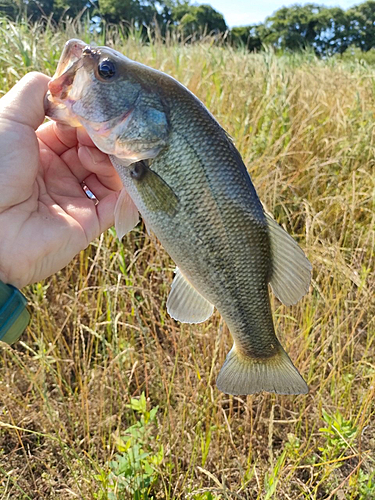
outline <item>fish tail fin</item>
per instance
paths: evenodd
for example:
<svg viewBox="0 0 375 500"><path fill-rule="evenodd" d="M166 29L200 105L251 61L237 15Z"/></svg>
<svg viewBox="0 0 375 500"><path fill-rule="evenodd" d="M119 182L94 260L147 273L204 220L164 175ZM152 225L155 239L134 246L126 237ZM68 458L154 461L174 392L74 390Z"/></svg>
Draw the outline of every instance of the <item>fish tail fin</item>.
<svg viewBox="0 0 375 500"><path fill-rule="evenodd" d="M217 385L218 389L225 393L235 395L244 395L257 393L262 391L271 392L279 394L306 394L309 390L307 385L280 344L278 351L275 355L269 358L255 358L239 352L234 344L226 359L217 379Z"/></svg>

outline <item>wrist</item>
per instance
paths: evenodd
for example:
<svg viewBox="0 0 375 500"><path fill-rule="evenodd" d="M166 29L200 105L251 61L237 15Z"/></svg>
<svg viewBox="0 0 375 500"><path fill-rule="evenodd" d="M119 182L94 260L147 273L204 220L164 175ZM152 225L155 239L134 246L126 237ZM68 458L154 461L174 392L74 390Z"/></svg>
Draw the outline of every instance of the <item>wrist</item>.
<svg viewBox="0 0 375 500"><path fill-rule="evenodd" d="M0 340L9 344L15 343L24 331L28 324L30 319L30 315L26 307L27 301L22 293L12 285L8 285L0 281Z"/></svg>
<svg viewBox="0 0 375 500"><path fill-rule="evenodd" d="M31 283L27 282L24 278L26 275L26 280L28 277L25 272L24 267L18 266L12 265L14 266L5 266L4 262L0 262L0 284L7 286L13 287L17 289L21 289ZM1 258L4 256L0 256L0 260ZM10 267L10 269L7 268ZM0 305L1 308L1 302Z"/></svg>
<svg viewBox="0 0 375 500"><path fill-rule="evenodd" d="M1 254L0 271L0 287L6 285L4 286L8 286L10 285L16 288L20 288L14 281L11 277L11 270L9 270L7 265L4 263L9 261L8 255ZM6 233L5 235L1 234L1 236L0 240L4 235L4 238L8 238L7 237Z"/></svg>

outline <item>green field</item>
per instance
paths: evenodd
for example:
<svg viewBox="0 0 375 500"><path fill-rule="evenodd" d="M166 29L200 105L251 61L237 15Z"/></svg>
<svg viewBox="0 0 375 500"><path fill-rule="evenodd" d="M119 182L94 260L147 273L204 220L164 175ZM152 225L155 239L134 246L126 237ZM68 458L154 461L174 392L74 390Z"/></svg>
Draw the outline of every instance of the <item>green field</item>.
<svg viewBox="0 0 375 500"><path fill-rule="evenodd" d="M166 314L166 302L175 266L153 235L149 236L142 223L119 243L112 228L57 275L24 291L31 303L32 321L22 340L12 347L0 344L0 500L27 499L126 499L372 500L375 494L375 67L359 60L317 59L313 54L277 55L266 51L256 55L222 46L211 39L192 45L178 45L172 40L143 43L135 30L127 39L118 29L94 36L77 22L58 29L0 22L0 88L3 93L32 69L52 75L65 40L75 37L112 45L127 56L171 74L195 93L205 104L234 139L264 205L300 244L314 266L311 290L295 307L285 307L272 297L275 324L280 339L311 388L307 396L278 396L267 394L236 398L219 392L214 382L233 342L218 313L200 326L179 325Z"/></svg>

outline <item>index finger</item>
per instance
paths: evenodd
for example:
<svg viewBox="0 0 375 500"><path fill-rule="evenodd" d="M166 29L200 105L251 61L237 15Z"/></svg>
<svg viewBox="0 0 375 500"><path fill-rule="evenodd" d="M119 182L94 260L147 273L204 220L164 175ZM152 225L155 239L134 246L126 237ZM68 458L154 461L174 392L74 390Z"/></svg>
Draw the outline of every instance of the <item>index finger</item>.
<svg viewBox="0 0 375 500"><path fill-rule="evenodd" d="M94 147L94 144L83 127L74 128L68 125L61 124L53 121L48 121L39 127L36 132L38 138L50 149L60 157L65 152L70 149L77 146L78 143L85 146Z"/></svg>

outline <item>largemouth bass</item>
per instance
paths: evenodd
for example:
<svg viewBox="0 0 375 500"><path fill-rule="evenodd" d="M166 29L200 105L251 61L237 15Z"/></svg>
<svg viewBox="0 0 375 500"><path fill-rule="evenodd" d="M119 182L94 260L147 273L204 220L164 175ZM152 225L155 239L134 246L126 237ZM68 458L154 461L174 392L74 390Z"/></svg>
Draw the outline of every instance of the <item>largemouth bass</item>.
<svg viewBox="0 0 375 500"><path fill-rule="evenodd" d="M230 137L205 107L188 89L168 75L134 61L107 47L91 47L79 40L71 40L66 45L47 93L47 114L53 119L75 126L83 126L99 149L108 154L123 183L123 187L115 211L115 226L120 238L138 223L140 212L148 229L152 230L178 266L167 302L167 310L172 317L180 322L197 323L207 320L216 307L226 322L235 342L218 376L217 387L225 393L243 395L264 391L286 394L308 393L308 387L276 337L269 299L268 283L279 300L287 305L295 304L309 289L311 265L298 245L263 209L246 168Z"/></svg>

